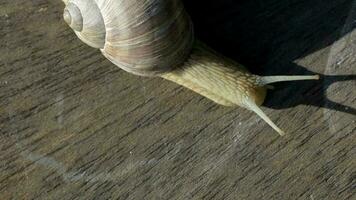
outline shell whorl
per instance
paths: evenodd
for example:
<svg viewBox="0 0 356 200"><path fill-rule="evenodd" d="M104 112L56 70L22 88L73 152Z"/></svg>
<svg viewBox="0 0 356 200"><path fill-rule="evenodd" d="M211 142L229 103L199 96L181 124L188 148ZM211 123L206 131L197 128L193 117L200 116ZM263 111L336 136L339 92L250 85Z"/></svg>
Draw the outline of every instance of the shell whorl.
<svg viewBox="0 0 356 200"><path fill-rule="evenodd" d="M74 31L78 31L79 32L83 30L83 20L82 15L79 8L74 4L73 3L69 3L66 7L63 14L63 17L65 21Z"/></svg>
<svg viewBox="0 0 356 200"><path fill-rule="evenodd" d="M82 41L93 47L101 49L103 55L116 65L125 70L136 75L149 76L159 75L181 65L186 60L190 53L193 43L193 29L191 20L185 11L181 0L63 0L67 4L64 15L65 20L71 27ZM82 30L79 22L82 17Z"/></svg>
<svg viewBox="0 0 356 200"><path fill-rule="evenodd" d="M63 16L67 24L73 29L76 34L83 42L92 47L97 48L103 48L105 43L106 34L104 21L100 11L95 1L96 0L68 0L64 1L66 5Z"/></svg>

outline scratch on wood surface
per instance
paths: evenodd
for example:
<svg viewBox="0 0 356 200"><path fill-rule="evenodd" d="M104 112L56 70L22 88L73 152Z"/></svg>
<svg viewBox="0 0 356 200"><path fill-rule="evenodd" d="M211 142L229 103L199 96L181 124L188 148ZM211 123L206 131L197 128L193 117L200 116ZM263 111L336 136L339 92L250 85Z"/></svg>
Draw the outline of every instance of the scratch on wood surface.
<svg viewBox="0 0 356 200"><path fill-rule="evenodd" d="M50 169L55 170L66 182L70 182L83 181L92 183L97 182L104 182L109 181L116 182L122 179L125 175L138 168L143 166L147 166L152 165L158 161L154 159L149 160L145 161L137 161L129 164L122 170L115 172L108 172L94 173L90 174L85 171L81 171L69 170L67 168L64 164L50 156L47 156L36 153L31 152L28 150L23 150L20 154L26 159L33 162L38 165ZM15 144L21 149L24 149L19 143Z"/></svg>

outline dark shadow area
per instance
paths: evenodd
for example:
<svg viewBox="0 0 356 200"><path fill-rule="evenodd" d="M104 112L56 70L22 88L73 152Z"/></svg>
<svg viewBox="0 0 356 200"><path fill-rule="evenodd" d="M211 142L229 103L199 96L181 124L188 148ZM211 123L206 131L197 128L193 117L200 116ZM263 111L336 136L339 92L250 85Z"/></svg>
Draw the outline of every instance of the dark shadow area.
<svg viewBox="0 0 356 200"><path fill-rule="evenodd" d="M284 1L276 0L252 0L248 1L230 0L209 1L205 0L196 0L192 1L184 0L185 6L191 16L195 26L196 36L198 38L219 52L233 59L246 66L252 73L260 75L277 75L316 74L293 62L297 59L302 58L318 50L329 46L355 28L356 12L351 12L355 7L354 0L335 0L331 1L319 0L288 0ZM356 75L334 76L322 76L322 81L302 81L274 84L277 88L269 92L265 106L276 109L292 107L302 104L324 107L356 115L355 108L347 107L331 101L326 98L326 90L329 85L339 81L356 80ZM347 24L349 20L351 24Z"/></svg>
<svg viewBox="0 0 356 200"><path fill-rule="evenodd" d="M351 114L356 115L356 109L348 106L343 105L339 103L332 101L326 97L326 93L329 86L336 82L356 80L356 75L342 75L328 76L319 74L321 79L318 81L297 81L281 83L274 84L275 88L274 90L269 90L264 106L275 109L281 109L298 106L302 104L307 105L311 105L319 107L322 107L342 112ZM310 72L305 73L309 74Z"/></svg>

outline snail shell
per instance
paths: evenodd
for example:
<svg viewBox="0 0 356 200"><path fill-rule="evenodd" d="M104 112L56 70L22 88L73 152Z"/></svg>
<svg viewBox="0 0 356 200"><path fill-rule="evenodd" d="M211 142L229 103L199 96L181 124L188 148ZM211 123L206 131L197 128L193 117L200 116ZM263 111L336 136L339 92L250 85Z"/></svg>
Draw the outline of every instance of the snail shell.
<svg viewBox="0 0 356 200"><path fill-rule="evenodd" d="M171 70L179 66L186 60L190 53L193 43L193 29L191 20L185 11L182 2L178 0L72 0L64 1L66 5L63 16L67 24L74 30L76 34L82 41L90 46L101 49L103 55L116 65L125 70L136 75L147 76L155 76Z"/></svg>

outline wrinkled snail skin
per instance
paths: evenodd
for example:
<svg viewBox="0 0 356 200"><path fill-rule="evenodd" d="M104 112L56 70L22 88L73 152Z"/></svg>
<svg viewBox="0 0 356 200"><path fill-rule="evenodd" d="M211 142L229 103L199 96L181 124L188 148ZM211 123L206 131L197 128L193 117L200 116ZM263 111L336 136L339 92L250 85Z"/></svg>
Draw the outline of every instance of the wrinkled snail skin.
<svg viewBox="0 0 356 200"><path fill-rule="evenodd" d="M193 50L189 58L182 66L160 76L168 80L175 82L192 90L210 99L219 104L226 106L235 106L248 107L243 103L247 98L259 105L263 104L266 94L266 88L262 86L258 85L258 76L251 74L241 65L227 58L225 58L200 42L196 42L194 45Z"/></svg>
<svg viewBox="0 0 356 200"><path fill-rule="evenodd" d="M319 76L260 76L251 74L248 70L239 64L217 53L202 43L194 40L193 25L180 0L63 0L66 5L63 16L65 21L82 41L90 46L100 49L104 56L123 70L141 76L158 76L177 83L198 93L221 105L228 106L240 106L253 111L257 114L281 135L286 134L273 123L259 107L264 101L268 85L275 82L299 80L312 80L319 79Z"/></svg>

